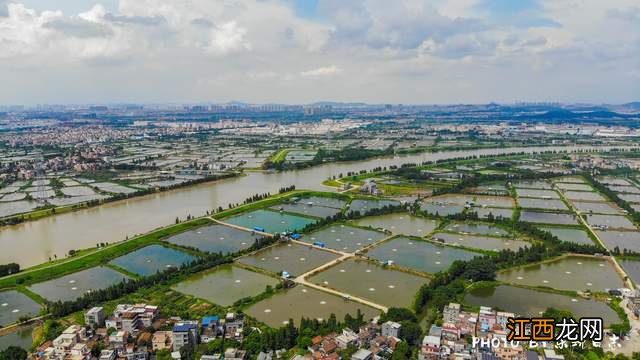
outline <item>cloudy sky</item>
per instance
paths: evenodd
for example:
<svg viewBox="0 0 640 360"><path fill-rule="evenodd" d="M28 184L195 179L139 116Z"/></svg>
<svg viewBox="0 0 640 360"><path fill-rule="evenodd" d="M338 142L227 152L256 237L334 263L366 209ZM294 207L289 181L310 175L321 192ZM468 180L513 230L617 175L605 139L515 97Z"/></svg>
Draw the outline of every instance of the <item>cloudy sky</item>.
<svg viewBox="0 0 640 360"><path fill-rule="evenodd" d="M640 100L640 2L634 0L197 0L0 0L0 104L89 103L126 102L223 102L230 101L300 103L328 100L380 103L468 103L530 101L613 103Z"/></svg>

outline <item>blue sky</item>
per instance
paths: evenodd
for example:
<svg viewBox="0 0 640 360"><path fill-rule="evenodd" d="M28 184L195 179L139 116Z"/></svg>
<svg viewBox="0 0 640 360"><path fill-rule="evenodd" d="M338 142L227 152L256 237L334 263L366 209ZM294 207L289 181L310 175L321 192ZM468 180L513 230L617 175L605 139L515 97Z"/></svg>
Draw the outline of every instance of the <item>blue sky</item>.
<svg viewBox="0 0 640 360"><path fill-rule="evenodd" d="M317 10L318 0L293 0L293 6L297 14L302 17L312 19L316 18L317 13L316 10Z"/></svg>

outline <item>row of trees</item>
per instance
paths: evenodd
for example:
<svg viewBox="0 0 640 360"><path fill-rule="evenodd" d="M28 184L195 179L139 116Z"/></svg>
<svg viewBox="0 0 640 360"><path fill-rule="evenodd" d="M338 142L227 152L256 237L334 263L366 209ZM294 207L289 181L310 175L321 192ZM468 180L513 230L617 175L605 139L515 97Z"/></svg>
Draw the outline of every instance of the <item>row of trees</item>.
<svg viewBox="0 0 640 360"><path fill-rule="evenodd" d="M640 213L630 206L629 203L619 197L617 193L611 190L606 186L598 181L588 173L585 177L590 185L598 191L603 194L614 202L620 207L626 211L636 224L640 223Z"/></svg>
<svg viewBox="0 0 640 360"><path fill-rule="evenodd" d="M21 270L19 264L15 263L10 263L8 264L0 265L0 276L5 276L17 273Z"/></svg>

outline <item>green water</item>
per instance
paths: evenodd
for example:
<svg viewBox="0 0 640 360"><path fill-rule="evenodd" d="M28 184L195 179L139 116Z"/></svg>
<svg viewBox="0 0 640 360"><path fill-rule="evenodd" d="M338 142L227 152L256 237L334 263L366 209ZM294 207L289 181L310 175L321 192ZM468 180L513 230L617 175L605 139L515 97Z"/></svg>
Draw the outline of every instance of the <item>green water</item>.
<svg viewBox="0 0 640 360"><path fill-rule="evenodd" d="M264 269L274 273L279 273L282 271L287 271L293 276L300 275L330 261L334 260L338 255L322 250L293 243L291 244L281 244L267 248L248 256L237 259L240 263Z"/></svg>
<svg viewBox="0 0 640 360"><path fill-rule="evenodd" d="M547 308L552 307L557 309L570 311L576 318L585 317L602 317L605 324L617 323L620 321L616 313L608 306L604 303L592 300L583 299L578 297L574 298L557 294L543 292L506 285L498 285L500 286L475 289L465 296L465 302L478 306L487 306L514 313L518 316L525 317L539 317Z"/></svg>
<svg viewBox="0 0 640 360"><path fill-rule="evenodd" d="M428 282L429 279L399 271L387 269L366 261L350 259L328 269L309 278L308 280L319 285L335 289L354 296L361 297L386 306L393 306L406 307L410 306L419 287Z"/></svg>
<svg viewBox="0 0 640 360"><path fill-rule="evenodd" d="M342 224L338 224L323 228L303 236L301 240L308 243L321 242L325 243L327 247L346 252L353 252L382 239L389 235L378 231L363 229Z"/></svg>
<svg viewBox="0 0 640 360"><path fill-rule="evenodd" d="M213 270L200 273L176 285L174 289L180 292L204 299L218 305L227 306L231 306L237 300L247 297L256 296L264 291L267 285L274 287L279 283L278 279L252 271L247 270L236 266L228 265L223 265Z"/></svg>
<svg viewBox="0 0 640 360"><path fill-rule="evenodd" d="M307 287L303 286L297 286L295 287L278 293L245 309L245 313L272 327L281 327L291 319L297 324L302 317L318 319L328 319L331 314L335 314L338 320L342 321L347 313L355 317L357 313L358 309L364 314L364 319L368 320L380 314L378 310L358 303L354 301L345 300L337 296Z"/></svg>
<svg viewBox="0 0 640 360"><path fill-rule="evenodd" d="M602 291L613 288L619 288L623 286L622 281L609 261L602 259L585 257L571 256L546 263L533 265L511 270L507 270L498 274L497 279L504 282L511 283L534 286L541 286L564 290L570 290L579 291L583 290Z"/></svg>
<svg viewBox="0 0 640 360"><path fill-rule="evenodd" d="M433 231L438 225L438 221L410 215L405 213L399 214L391 214L376 216L372 216L359 219L355 223L360 226L369 226L376 229L385 229L392 232L394 234L401 234L413 236L422 237Z"/></svg>
<svg viewBox="0 0 640 360"><path fill-rule="evenodd" d="M392 261L399 266L409 268L428 273L434 273L447 268L456 260L468 260L480 254L461 249L434 244L430 242L414 240L402 237L398 237L386 242L369 250L366 254L367 257L383 262Z"/></svg>
<svg viewBox="0 0 640 360"><path fill-rule="evenodd" d="M257 227L264 228L266 232L273 233L277 233L300 230L307 225L315 222L316 220L310 218L286 214L275 211L263 210L258 210L225 219L222 221L250 229Z"/></svg>

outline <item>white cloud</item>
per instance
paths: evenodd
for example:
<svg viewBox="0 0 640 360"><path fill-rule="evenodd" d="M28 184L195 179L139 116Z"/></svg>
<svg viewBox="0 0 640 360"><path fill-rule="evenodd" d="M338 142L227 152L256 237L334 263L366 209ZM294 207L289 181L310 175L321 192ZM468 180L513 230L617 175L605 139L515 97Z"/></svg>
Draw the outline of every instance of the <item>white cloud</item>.
<svg viewBox="0 0 640 360"><path fill-rule="evenodd" d="M247 29L240 27L235 21L231 21L214 28L212 31L211 40L208 49L210 52L218 54L227 54L243 50L251 50L251 44L246 39Z"/></svg>
<svg viewBox="0 0 640 360"><path fill-rule="evenodd" d="M547 19L554 27L537 21L517 26L512 19L491 17L478 9L479 0L397 0L391 6L388 0L319 0L317 17L300 17L290 6L290 0L120 0L116 12L97 4L75 13L31 10L16 0L0 0L0 101L10 103L109 101L161 101L240 100L262 102L304 102L322 99L381 102L449 102L530 100L631 101L640 92L635 69L640 68L640 29L636 25L640 12L636 0L537 0L535 19ZM348 83L338 74L349 74Z"/></svg>
<svg viewBox="0 0 640 360"><path fill-rule="evenodd" d="M322 67L318 68L301 72L300 74L304 77L319 77L332 76L338 74L342 72L342 69L334 65L330 65L332 66Z"/></svg>

